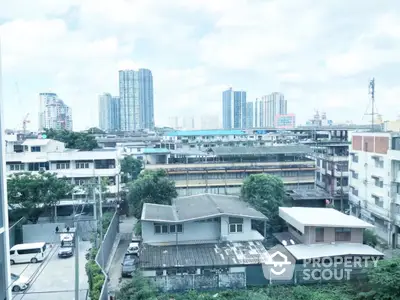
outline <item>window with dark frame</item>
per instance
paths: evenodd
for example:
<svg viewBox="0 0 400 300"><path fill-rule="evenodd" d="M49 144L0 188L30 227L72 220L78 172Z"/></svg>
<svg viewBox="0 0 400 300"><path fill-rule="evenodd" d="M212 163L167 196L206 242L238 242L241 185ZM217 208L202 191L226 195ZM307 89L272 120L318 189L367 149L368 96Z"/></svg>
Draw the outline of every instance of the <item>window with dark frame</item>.
<svg viewBox="0 0 400 300"><path fill-rule="evenodd" d="M351 229L349 228L335 228L335 241L351 241Z"/></svg>
<svg viewBox="0 0 400 300"><path fill-rule="evenodd" d="M171 225L158 223L154 223L154 233L157 234L167 234L182 233L183 231L183 224L173 224Z"/></svg>
<svg viewBox="0 0 400 300"><path fill-rule="evenodd" d="M229 232L232 233L239 233L243 232L243 218L231 217L229 217Z"/></svg>
<svg viewBox="0 0 400 300"><path fill-rule="evenodd" d="M316 227L315 231L316 237L316 242L324 242L324 228L322 227Z"/></svg>

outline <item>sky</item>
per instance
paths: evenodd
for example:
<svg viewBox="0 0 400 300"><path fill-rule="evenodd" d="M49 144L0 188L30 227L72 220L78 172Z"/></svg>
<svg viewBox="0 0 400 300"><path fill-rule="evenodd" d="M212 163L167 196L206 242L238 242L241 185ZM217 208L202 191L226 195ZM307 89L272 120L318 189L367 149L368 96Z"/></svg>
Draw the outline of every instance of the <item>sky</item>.
<svg viewBox="0 0 400 300"><path fill-rule="evenodd" d="M400 111L400 1L390 0L335 0L162 0L0 0L0 34L2 43L3 77L3 93L6 128L20 129L25 115L30 113L30 130L37 130L38 120L39 93L53 91L72 108L74 129L79 130L98 125L98 95L106 91L118 96L118 69L147 68L153 72L155 117L156 125L167 125L170 116L190 117L194 115L222 114L222 91L228 88L247 91L247 100L251 101L273 92L282 92L288 102L288 113L296 113L299 124L304 122L313 115L315 109L327 112L328 118L338 122L351 120L355 123L365 123L371 118L364 115L370 108L369 82L374 76L376 84L376 108L385 120L395 120Z"/></svg>

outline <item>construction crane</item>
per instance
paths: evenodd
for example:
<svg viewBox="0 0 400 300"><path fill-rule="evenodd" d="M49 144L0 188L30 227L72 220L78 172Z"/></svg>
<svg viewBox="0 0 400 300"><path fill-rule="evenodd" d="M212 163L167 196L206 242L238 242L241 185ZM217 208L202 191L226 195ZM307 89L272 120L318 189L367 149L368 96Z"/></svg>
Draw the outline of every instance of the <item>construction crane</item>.
<svg viewBox="0 0 400 300"><path fill-rule="evenodd" d="M27 125L29 122L30 124L30 120L28 119L30 114L28 112L23 119L22 124L23 134L24 138L26 137Z"/></svg>

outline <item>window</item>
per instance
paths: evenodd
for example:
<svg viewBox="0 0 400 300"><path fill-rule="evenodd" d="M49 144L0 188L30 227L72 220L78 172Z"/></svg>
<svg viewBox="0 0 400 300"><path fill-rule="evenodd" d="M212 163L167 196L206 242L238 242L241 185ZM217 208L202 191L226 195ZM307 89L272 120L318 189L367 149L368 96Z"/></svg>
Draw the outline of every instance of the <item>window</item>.
<svg viewBox="0 0 400 300"><path fill-rule="evenodd" d="M352 162L357 163L358 163L358 156L356 154L352 154L351 158L352 156Z"/></svg>
<svg viewBox="0 0 400 300"><path fill-rule="evenodd" d="M154 233L157 234L169 234L182 233L183 231L183 225L181 224L176 224L170 225L166 224L154 223Z"/></svg>
<svg viewBox="0 0 400 300"><path fill-rule="evenodd" d="M41 147L39 146L31 146L31 152L41 152Z"/></svg>
<svg viewBox="0 0 400 300"><path fill-rule="evenodd" d="M358 173L357 173L353 170L351 170L351 174L353 179L358 179Z"/></svg>
<svg viewBox="0 0 400 300"><path fill-rule="evenodd" d="M24 164L10 164L10 171L24 171L25 169L25 168Z"/></svg>
<svg viewBox="0 0 400 300"><path fill-rule="evenodd" d="M85 169L89 168L89 163L87 162L77 162L76 165L76 169Z"/></svg>
<svg viewBox="0 0 400 300"><path fill-rule="evenodd" d="M15 254L15 250L11 250L10 253L10 255L14 255Z"/></svg>
<svg viewBox="0 0 400 300"><path fill-rule="evenodd" d="M56 169L69 169L70 167L70 163L68 162L66 163L57 163L56 165Z"/></svg>
<svg viewBox="0 0 400 300"><path fill-rule="evenodd" d="M375 186L378 187L383 188L383 182L381 178L373 177Z"/></svg>
<svg viewBox="0 0 400 300"><path fill-rule="evenodd" d="M383 207L383 201L381 197L374 195L372 195L372 197L374 201L375 205L380 206L378 207Z"/></svg>
<svg viewBox="0 0 400 300"><path fill-rule="evenodd" d="M335 241L350 241L351 239L351 229L349 228L335 228Z"/></svg>
<svg viewBox="0 0 400 300"><path fill-rule="evenodd" d="M379 159L374 159L375 161L375 168L384 168L384 161Z"/></svg>
<svg viewBox="0 0 400 300"><path fill-rule="evenodd" d="M318 227L315 229L316 237L316 242L324 242L324 228L322 227Z"/></svg>
<svg viewBox="0 0 400 300"><path fill-rule="evenodd" d="M229 220L229 232L232 233L239 233L243 232L243 218L230 217Z"/></svg>
<svg viewBox="0 0 400 300"><path fill-rule="evenodd" d="M41 253L41 249L39 248L35 248L37 249L24 249L16 250L19 252L17 253L21 255L24 254L32 254Z"/></svg>
<svg viewBox="0 0 400 300"><path fill-rule="evenodd" d="M161 269L156 269L156 276L163 276L163 270Z"/></svg>
<svg viewBox="0 0 400 300"><path fill-rule="evenodd" d="M358 196L358 190L356 188L352 187L351 186L351 191L353 195Z"/></svg>

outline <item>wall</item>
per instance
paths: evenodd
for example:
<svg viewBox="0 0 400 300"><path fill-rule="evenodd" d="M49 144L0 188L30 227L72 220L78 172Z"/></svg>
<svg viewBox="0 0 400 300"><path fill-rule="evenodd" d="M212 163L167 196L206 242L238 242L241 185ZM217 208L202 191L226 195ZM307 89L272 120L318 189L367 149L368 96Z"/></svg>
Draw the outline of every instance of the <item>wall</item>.
<svg viewBox="0 0 400 300"><path fill-rule="evenodd" d="M218 222L206 222L202 223L192 222L187 222L183 224L183 233L178 233L178 243L192 241L196 240L207 241L217 241L220 237L220 227ZM176 243L176 234L154 234L154 222L147 222L141 221L143 242L151 244L154 243Z"/></svg>
<svg viewBox="0 0 400 300"><path fill-rule="evenodd" d="M22 226L23 230L23 242L26 243L44 242L51 243L59 243L60 241L59 235L55 232L57 225L61 231L65 227L65 223L45 223L43 224L30 224Z"/></svg>
<svg viewBox="0 0 400 300"><path fill-rule="evenodd" d="M306 244L310 244L317 243L316 240L316 227L305 227L304 241L302 241ZM352 228L351 231L351 238L350 243L362 243L363 241L363 229L357 228ZM335 242L335 228L331 227L325 227L324 230L324 241L322 242L317 242L320 243L328 243Z"/></svg>
<svg viewBox="0 0 400 300"><path fill-rule="evenodd" d="M242 288L246 287L246 272L238 272L236 273L219 274L205 275L186 275L164 276L148 277L162 292L178 291L193 290L191 289L200 290L232 289Z"/></svg>
<svg viewBox="0 0 400 300"><path fill-rule="evenodd" d="M224 216L222 217L221 218L221 234L222 236L226 236L228 241L242 241L251 240L252 235L251 234L252 230L251 225L251 219L245 218L243 220L243 232L241 233L230 233L229 230L229 218L228 216Z"/></svg>

